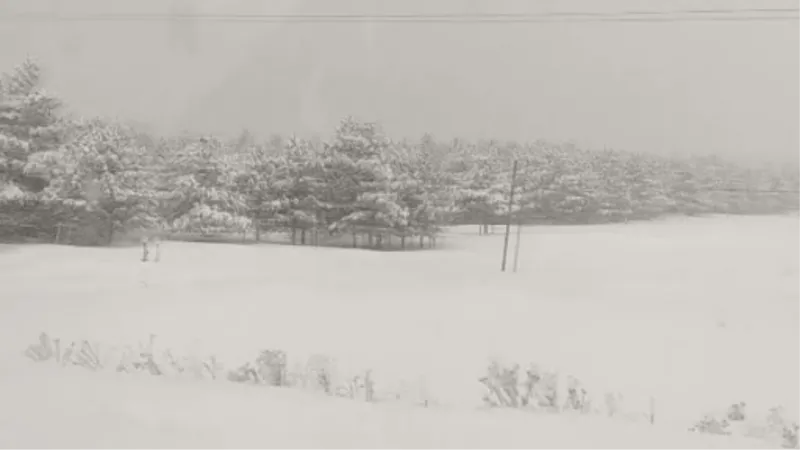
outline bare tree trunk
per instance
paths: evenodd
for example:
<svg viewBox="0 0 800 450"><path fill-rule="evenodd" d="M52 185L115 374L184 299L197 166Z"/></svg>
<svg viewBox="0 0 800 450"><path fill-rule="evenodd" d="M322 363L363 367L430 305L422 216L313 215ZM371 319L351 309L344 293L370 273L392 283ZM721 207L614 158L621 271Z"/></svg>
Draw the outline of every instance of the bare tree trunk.
<svg viewBox="0 0 800 450"><path fill-rule="evenodd" d="M376 236L376 246L379 250L380 249L383 247L383 235L384 234L380 233Z"/></svg>
<svg viewBox="0 0 800 450"><path fill-rule="evenodd" d="M255 227L255 240L256 242L260 242L260 229L259 225L257 221L254 221Z"/></svg>
<svg viewBox="0 0 800 450"><path fill-rule="evenodd" d="M108 229L108 237L107 246L111 246L113 242L114 232L114 225L113 218L109 217L107 225Z"/></svg>
<svg viewBox="0 0 800 450"><path fill-rule="evenodd" d="M316 215L317 219L317 223L314 229L314 245L319 247L320 239L320 231L327 229L327 211L323 209L324 210L318 210Z"/></svg>
<svg viewBox="0 0 800 450"><path fill-rule="evenodd" d="M160 259L160 251L161 239L157 236L156 236L153 241L154 242L155 250L155 254L154 261L159 263Z"/></svg>
<svg viewBox="0 0 800 450"><path fill-rule="evenodd" d="M373 248L374 246L374 237L372 232L369 232L368 235L368 244L369 248Z"/></svg>
<svg viewBox="0 0 800 450"><path fill-rule="evenodd" d="M291 228L291 243L292 245L296 245L296 229L293 225Z"/></svg>
<svg viewBox="0 0 800 450"><path fill-rule="evenodd" d="M405 250L405 242L406 238L405 236L401 236L400 240L401 244L401 249Z"/></svg>
<svg viewBox="0 0 800 450"><path fill-rule="evenodd" d="M142 262L147 262L148 260L149 252L148 243L148 239L146 236L142 238L142 252L143 250L142 258Z"/></svg>
<svg viewBox="0 0 800 450"><path fill-rule="evenodd" d="M483 227L480 223L478 226L478 231L479 235L482 235L483 233Z"/></svg>
<svg viewBox="0 0 800 450"><path fill-rule="evenodd" d="M302 229L301 230L301 238L300 236L301 241L301 245L305 245L306 243L306 229L304 228Z"/></svg>
<svg viewBox="0 0 800 450"><path fill-rule="evenodd" d="M352 234L352 242L353 248L357 248L357 235L354 231Z"/></svg>
<svg viewBox="0 0 800 450"><path fill-rule="evenodd" d="M419 240L419 248L424 248L424 236L422 235L420 235Z"/></svg>

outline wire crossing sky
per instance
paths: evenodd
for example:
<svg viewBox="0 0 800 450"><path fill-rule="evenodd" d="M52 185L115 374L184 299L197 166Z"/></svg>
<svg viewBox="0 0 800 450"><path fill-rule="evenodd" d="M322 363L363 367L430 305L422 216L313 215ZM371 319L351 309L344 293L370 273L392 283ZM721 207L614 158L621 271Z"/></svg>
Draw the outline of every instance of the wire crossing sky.
<svg viewBox="0 0 800 450"><path fill-rule="evenodd" d="M87 115L114 116L163 133L195 132L235 135L246 129L261 139L274 134L329 135L342 117L349 115L368 121L379 121L392 138L415 138L429 132L437 138L572 141L584 148L612 148L672 155L718 155L760 164L797 164L800 145L798 5L794 0L381 0L0 0L0 69L7 69L32 55L44 65L48 88L59 93L72 111Z"/></svg>
<svg viewBox="0 0 800 450"><path fill-rule="evenodd" d="M795 21L800 19L798 8L709 8L705 9L649 10L629 10L617 12L557 12L535 13L499 13L379 14L262 14L255 13L245 14L199 14L183 13L161 14L110 14L106 13L94 14L70 15L47 13L36 13L8 15L5 20L40 21L155 21L186 20L234 22L289 22L314 23L363 21L376 22L495 22L508 23L529 22L534 23L552 21L684 21L696 20L709 21L723 21L738 20L742 21L781 20Z"/></svg>

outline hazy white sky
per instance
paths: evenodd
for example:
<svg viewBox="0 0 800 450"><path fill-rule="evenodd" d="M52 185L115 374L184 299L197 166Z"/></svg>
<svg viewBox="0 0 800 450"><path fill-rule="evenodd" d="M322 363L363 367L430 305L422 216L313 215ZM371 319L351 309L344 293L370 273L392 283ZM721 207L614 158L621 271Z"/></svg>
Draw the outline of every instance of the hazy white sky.
<svg viewBox="0 0 800 450"><path fill-rule="evenodd" d="M28 11L59 11L64 14L99 13L323 13L506 12L662 10L723 7L797 7L793 0L180 0L0 0L0 70L6 70L29 54L40 59L47 71L47 84L81 114L120 116L166 131L185 129L233 134L245 128L258 135L330 132L345 114L382 122L391 137L418 136L427 131L439 137L575 140L587 147L608 147L664 153L717 154L756 162L797 163L800 146L798 22L580 23L540 24L357 24L207 22L178 25L162 21L90 22L12 20L15 14Z"/></svg>

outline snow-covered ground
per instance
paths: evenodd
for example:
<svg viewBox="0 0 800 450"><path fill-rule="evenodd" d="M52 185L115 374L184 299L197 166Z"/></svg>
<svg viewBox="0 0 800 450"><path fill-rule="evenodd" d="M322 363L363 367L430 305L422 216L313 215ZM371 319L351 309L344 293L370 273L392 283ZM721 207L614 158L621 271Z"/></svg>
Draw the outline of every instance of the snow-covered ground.
<svg viewBox="0 0 800 450"><path fill-rule="evenodd" d="M754 448L759 442L733 438L670 432L656 427L644 427L602 418L579 416L559 417L509 411L486 412L449 409L420 408L398 405L378 405L320 396L293 390L211 382L184 383L162 378L140 378L110 373L90 373L52 367L19 370L4 375L0 387L0 447L9 448L379 448Z"/></svg>
<svg viewBox="0 0 800 450"><path fill-rule="evenodd" d="M688 424L733 402L745 401L753 413L781 404L796 420L800 393L798 217L686 218L615 226L533 227L524 230L519 273L499 273L502 235L478 236L474 227L455 229L442 240L443 250L405 253L307 247L165 243L159 264L141 264L137 248L90 249L42 245L0 248L0 446L346 446L691 447L755 445L683 432ZM442 406L427 409L401 405L369 405L298 392L214 383L190 383L32 366L20 354L43 330L58 338L132 344L155 332L158 345L180 353L215 354L229 366L254 357L260 348L281 348L298 362L315 353L337 356L343 369L372 368L380 390L405 388L407 397L423 397ZM483 392L477 380L490 357L536 363L577 376L594 392L622 391L627 412L646 411L649 397L655 398L656 427L588 417L554 417L475 411Z"/></svg>

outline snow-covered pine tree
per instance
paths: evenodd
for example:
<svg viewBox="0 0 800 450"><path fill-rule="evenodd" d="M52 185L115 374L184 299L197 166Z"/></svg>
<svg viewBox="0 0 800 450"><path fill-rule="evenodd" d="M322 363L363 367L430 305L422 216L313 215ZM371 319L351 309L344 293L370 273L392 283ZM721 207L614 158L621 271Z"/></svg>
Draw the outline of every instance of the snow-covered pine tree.
<svg viewBox="0 0 800 450"><path fill-rule="evenodd" d="M161 216L169 228L175 231L209 235L245 231L250 227L251 221L247 214L246 198L236 188L238 157L233 150L233 145L214 138L181 137L168 143L169 150L163 153L163 164L159 196Z"/></svg>
<svg viewBox="0 0 800 450"><path fill-rule="evenodd" d="M71 207L76 220L80 220L83 230L92 230L84 243L109 244L113 241L115 233L149 226L155 219L156 201L149 150L138 142L135 133L129 127L99 119L90 119L74 123L72 134L67 143L55 150L39 153L31 158L31 163L48 174L51 182L44 192L47 198Z"/></svg>
<svg viewBox="0 0 800 450"><path fill-rule="evenodd" d="M324 173L323 150L309 141L293 137L289 140L276 161L273 184L276 212L274 216L280 227L289 230L291 243L307 244L310 232L316 241L318 229L325 226L328 207L323 190L324 186Z"/></svg>
<svg viewBox="0 0 800 450"><path fill-rule="evenodd" d="M67 124L59 117L61 102L42 87L42 70L34 59L27 59L11 71L0 76L0 229L0 234L10 237L23 235L38 238L53 238L56 209L41 201L38 195L48 184L48 178L29 163L31 156L57 147L62 141Z"/></svg>
<svg viewBox="0 0 800 450"><path fill-rule="evenodd" d="M251 219L255 234L255 241L260 241L262 231L270 231L280 228L280 221L276 220L284 205L278 190L279 181L279 171L283 167L282 156L276 150L264 145L254 145L247 152L244 170L237 174L235 182L237 191L243 196L247 209L247 214Z"/></svg>
<svg viewBox="0 0 800 450"><path fill-rule="evenodd" d="M393 150L391 141L385 137L376 124L362 123L348 117L342 121L333 140L326 146L326 180L335 182L327 187L332 196L331 204L336 210L329 228L336 232L350 232L356 234L367 234L371 246L381 246L384 238L395 229L405 227L405 209L398 202L398 194L392 191L392 182L395 177L391 163Z"/></svg>

